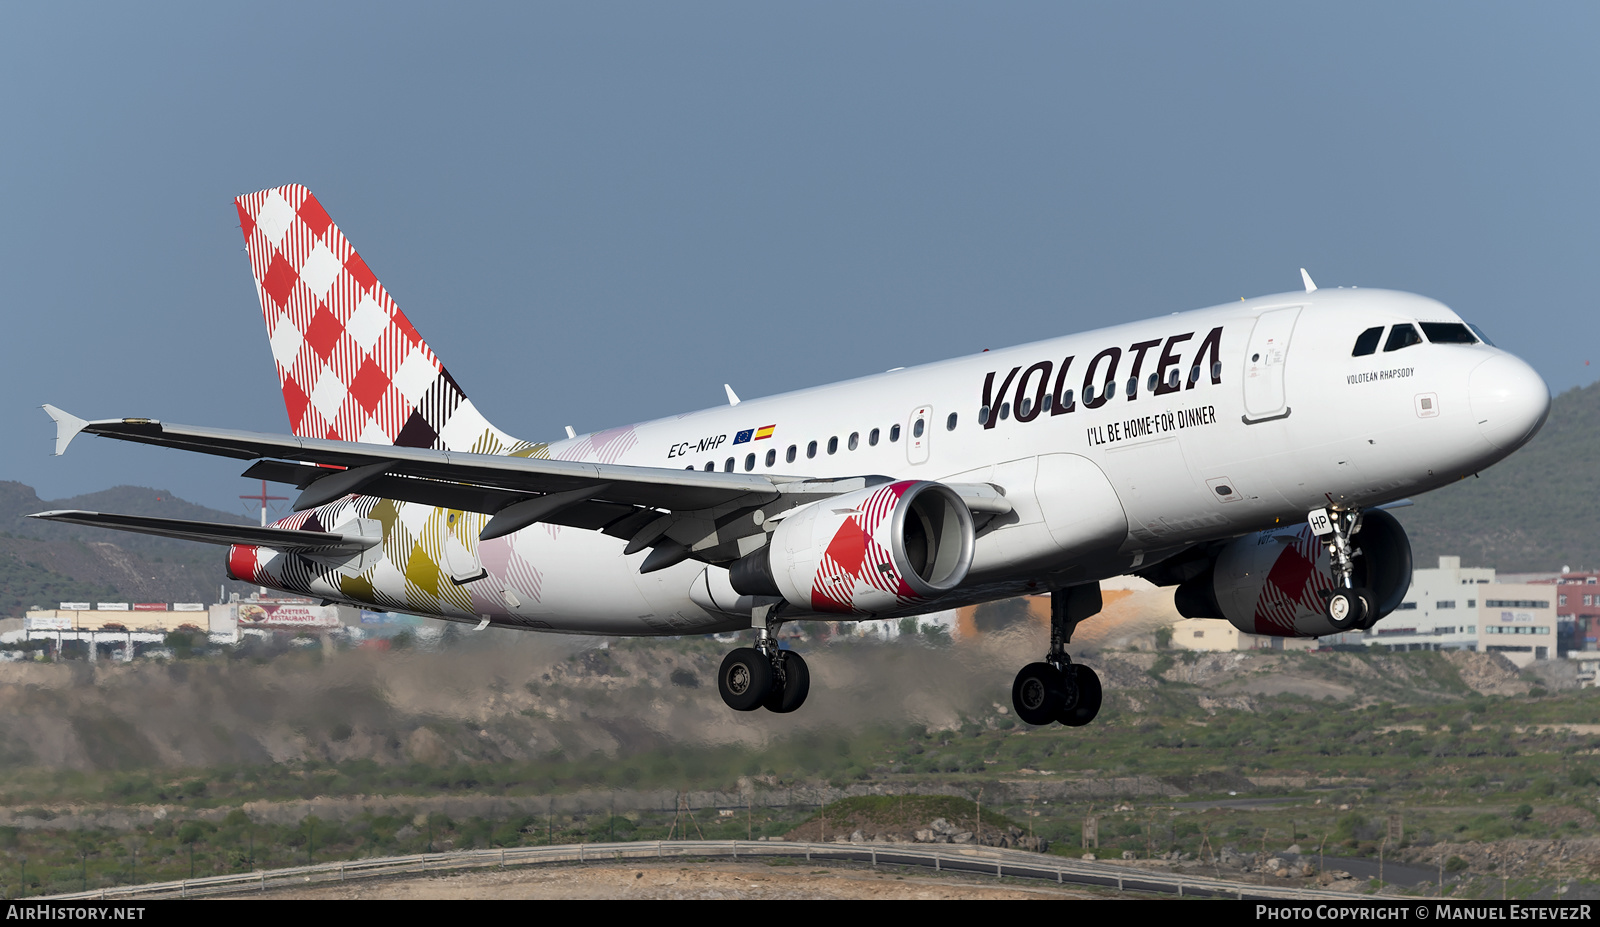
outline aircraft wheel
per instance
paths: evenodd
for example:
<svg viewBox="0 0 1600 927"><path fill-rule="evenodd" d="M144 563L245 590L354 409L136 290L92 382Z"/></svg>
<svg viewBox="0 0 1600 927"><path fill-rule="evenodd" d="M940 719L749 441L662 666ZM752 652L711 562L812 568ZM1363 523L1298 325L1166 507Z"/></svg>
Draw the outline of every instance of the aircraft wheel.
<svg viewBox="0 0 1600 927"><path fill-rule="evenodd" d="M1361 628L1370 611L1370 595L1361 589L1334 589L1327 597L1325 612L1331 625L1335 631L1342 632Z"/></svg>
<svg viewBox="0 0 1600 927"><path fill-rule="evenodd" d="M1362 602L1363 617L1357 625L1358 630L1366 631L1375 626L1380 617L1377 607L1372 594L1369 590L1362 588L1355 590Z"/></svg>
<svg viewBox="0 0 1600 927"><path fill-rule="evenodd" d="M1068 669L1073 675L1073 681L1077 691L1077 696L1071 707L1061 710L1054 719L1067 726L1082 726L1091 722L1097 715L1102 703L1102 688L1098 676L1090 667L1080 664L1074 664Z"/></svg>
<svg viewBox="0 0 1600 927"><path fill-rule="evenodd" d="M739 648L730 652L722 662L718 677L718 686L721 697L729 707L739 711L750 711L760 707L773 687L773 672L768 658L753 648Z"/></svg>
<svg viewBox="0 0 1600 927"><path fill-rule="evenodd" d="M1065 689L1060 671L1048 663L1036 662L1026 666L1016 675L1013 686L1013 706L1018 718L1029 725L1043 725L1055 720L1065 701Z"/></svg>
<svg viewBox="0 0 1600 927"><path fill-rule="evenodd" d="M775 713L786 713L795 711L804 703L809 691L809 672L806 662L799 654L791 651L780 651L778 657L782 666L782 683L775 678L770 691L763 703L764 707Z"/></svg>

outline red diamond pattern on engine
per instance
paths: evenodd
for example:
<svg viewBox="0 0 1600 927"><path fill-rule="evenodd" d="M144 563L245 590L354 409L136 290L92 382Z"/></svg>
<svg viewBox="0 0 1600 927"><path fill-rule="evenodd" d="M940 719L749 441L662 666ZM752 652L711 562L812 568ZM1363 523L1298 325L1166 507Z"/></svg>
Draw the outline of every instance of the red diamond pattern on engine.
<svg viewBox="0 0 1600 927"><path fill-rule="evenodd" d="M296 436L492 453L501 453L515 442L482 418L315 197L301 185L289 185L238 197L236 203L292 430Z"/></svg>
<svg viewBox="0 0 1600 927"><path fill-rule="evenodd" d="M895 604L906 605L920 598L902 578L886 545L878 540L880 528L885 532L892 530L892 512L913 481L900 481L883 486L871 495L837 528L822 557L813 584L811 606L816 612L853 613L861 611L859 600L873 589L895 596Z"/></svg>
<svg viewBox="0 0 1600 927"><path fill-rule="evenodd" d="M1272 635L1295 635L1295 616L1301 611L1320 612L1322 608L1321 592L1335 587L1325 563L1319 564L1327 556L1322 544L1307 524L1294 534L1272 566L1258 598L1254 615L1256 633Z"/></svg>

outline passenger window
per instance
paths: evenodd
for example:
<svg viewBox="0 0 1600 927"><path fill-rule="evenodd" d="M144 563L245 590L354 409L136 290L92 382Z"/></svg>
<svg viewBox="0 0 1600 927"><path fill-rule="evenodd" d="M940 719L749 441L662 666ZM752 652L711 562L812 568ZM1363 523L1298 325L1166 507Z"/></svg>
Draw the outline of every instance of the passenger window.
<svg viewBox="0 0 1600 927"><path fill-rule="evenodd" d="M715 468L714 462L708 460L704 466L704 472L713 472Z"/></svg>
<svg viewBox="0 0 1600 927"><path fill-rule="evenodd" d="M1170 389L1176 390L1180 384L1180 375L1177 369L1175 368L1170 371L1168 379L1168 385Z"/></svg>
<svg viewBox="0 0 1600 927"><path fill-rule="evenodd" d="M859 433L854 432L849 436L848 443L848 449L852 451L857 450L859 443Z"/></svg>
<svg viewBox="0 0 1600 927"><path fill-rule="evenodd" d="M1211 367L1211 375L1213 380L1220 380L1222 373L1222 365L1220 361L1214 361Z"/></svg>
<svg viewBox="0 0 1600 927"><path fill-rule="evenodd" d="M1138 382L1136 378L1130 376L1125 385L1125 391L1130 400L1136 398L1138 386Z"/></svg>
<svg viewBox="0 0 1600 927"><path fill-rule="evenodd" d="M1360 334L1356 340L1351 356L1355 357L1371 355L1376 351L1383 332L1383 327L1379 326L1367 329Z"/></svg>
<svg viewBox="0 0 1600 927"><path fill-rule="evenodd" d="M830 455L836 454L838 447L838 438L835 436L829 439L827 447L827 453Z"/></svg>
<svg viewBox="0 0 1600 927"><path fill-rule="evenodd" d="M730 473L734 471L735 463L735 459L731 457L726 459L724 469L724 471Z"/></svg>
<svg viewBox="0 0 1600 927"><path fill-rule="evenodd" d="M879 441L880 431L878 428L873 428L869 434L868 442L870 446L876 446Z"/></svg>
<svg viewBox="0 0 1600 927"><path fill-rule="evenodd" d="M1062 394L1062 408L1069 411L1072 409L1074 402L1074 390L1068 389Z"/></svg>
<svg viewBox="0 0 1600 927"><path fill-rule="evenodd" d="M1157 373L1151 373L1148 377L1146 387L1147 391L1153 393L1156 389L1159 383L1159 378Z"/></svg>
<svg viewBox="0 0 1600 927"><path fill-rule="evenodd" d="M1413 326L1409 324L1399 324L1392 328L1383 349L1385 353L1402 349L1422 342L1421 337Z"/></svg>
<svg viewBox="0 0 1600 927"><path fill-rule="evenodd" d="M1191 368L1188 378L1188 383L1191 387L1197 382L1201 374L1201 367L1197 364ZM1173 385L1176 387L1177 372L1174 370L1173 377L1174 381Z"/></svg>
<svg viewBox="0 0 1600 927"><path fill-rule="evenodd" d="M896 443L901 435L901 426L896 424L891 427L889 438L891 443Z"/></svg>
<svg viewBox="0 0 1600 927"><path fill-rule="evenodd" d="M923 436L925 429L925 421L919 418L914 424L913 429L913 436L919 438Z"/></svg>
<svg viewBox="0 0 1600 927"><path fill-rule="evenodd" d="M1116 394L1115 381L1108 381L1104 387L1104 395L1107 400L1114 398Z"/></svg>
<svg viewBox="0 0 1600 927"><path fill-rule="evenodd" d="M745 459L744 468L747 472L754 470L756 458L754 453L748 453Z"/></svg>
<svg viewBox="0 0 1600 927"><path fill-rule="evenodd" d="M958 417L957 413L951 412L947 419L947 431L954 431L957 425Z"/></svg>
<svg viewBox="0 0 1600 927"><path fill-rule="evenodd" d="M795 462L797 454L797 445L791 445L787 448L786 455L786 462L791 464Z"/></svg>
<svg viewBox="0 0 1600 927"><path fill-rule="evenodd" d="M1085 402L1088 403L1093 403L1095 400L1095 391L1093 386L1086 386L1084 394Z"/></svg>
<svg viewBox="0 0 1600 927"><path fill-rule="evenodd" d="M1041 412L1047 412L1052 408L1053 400L1052 396L1047 393L1043 397L1041 403Z"/></svg>
<svg viewBox="0 0 1600 927"><path fill-rule="evenodd" d="M1001 404L999 417L1003 421L1008 419L1010 414L1010 405L1008 401Z"/></svg>
<svg viewBox="0 0 1600 927"><path fill-rule="evenodd" d="M774 467L776 460L776 449L769 449L766 454L765 461L765 466L768 468Z"/></svg>
<svg viewBox="0 0 1600 927"><path fill-rule="evenodd" d="M807 449L807 457L808 459L816 457L818 446L817 442L813 440L814 441L809 442Z"/></svg>
<svg viewBox="0 0 1600 927"><path fill-rule="evenodd" d="M1029 414L1031 407L1031 399L1024 398L1018 407L1018 412L1019 418L1025 417Z"/></svg>
<svg viewBox="0 0 1600 927"><path fill-rule="evenodd" d="M1476 344L1477 340L1465 324L1457 323L1436 323L1422 322L1420 324L1424 335L1430 343L1441 344Z"/></svg>

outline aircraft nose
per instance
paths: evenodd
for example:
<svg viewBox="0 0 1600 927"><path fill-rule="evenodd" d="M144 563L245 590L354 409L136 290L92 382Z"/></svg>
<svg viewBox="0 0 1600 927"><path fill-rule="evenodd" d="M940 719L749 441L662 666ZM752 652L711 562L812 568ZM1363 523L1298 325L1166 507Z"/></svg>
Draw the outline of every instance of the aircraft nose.
<svg viewBox="0 0 1600 927"><path fill-rule="evenodd" d="M1499 354L1482 363L1471 372L1469 380L1470 405L1483 436L1497 448L1508 451L1516 449L1531 439L1545 422L1550 406L1550 393L1544 381L1528 364L1510 354Z"/></svg>

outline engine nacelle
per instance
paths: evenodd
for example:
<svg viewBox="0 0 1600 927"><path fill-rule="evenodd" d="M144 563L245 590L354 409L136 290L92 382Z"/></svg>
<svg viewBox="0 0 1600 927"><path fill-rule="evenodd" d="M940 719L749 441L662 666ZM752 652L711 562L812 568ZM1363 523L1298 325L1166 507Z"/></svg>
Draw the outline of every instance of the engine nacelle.
<svg viewBox="0 0 1600 927"><path fill-rule="evenodd" d="M969 509L955 490L934 481L897 481L812 503L786 516L774 531L768 546L735 562L730 569L731 586L742 595L781 596L791 604L813 611L868 616L891 612L949 592L963 581L972 563L975 544L974 523Z"/></svg>
<svg viewBox="0 0 1600 927"><path fill-rule="evenodd" d="M1186 617L1224 619L1243 632L1286 637L1316 637L1336 633L1325 614L1323 592L1337 587L1326 550L1307 524L1245 535L1222 548L1208 571L1180 585L1176 593L1177 610ZM1354 585L1371 590L1379 619L1398 607L1409 588L1412 575L1412 558L1409 540L1397 520L1382 510L1364 512L1360 531L1350 539L1359 553L1354 559Z"/></svg>

